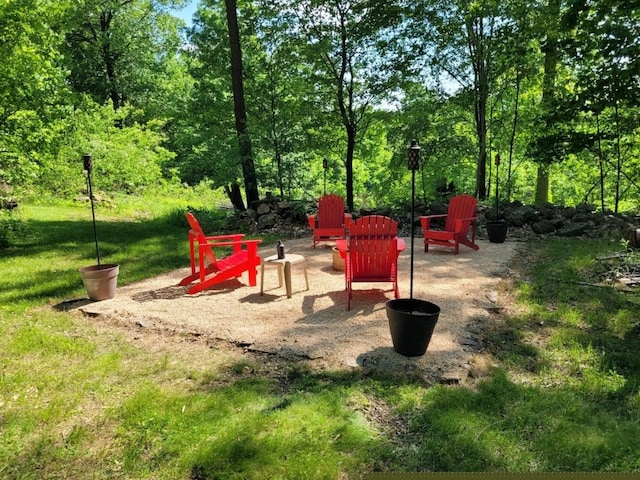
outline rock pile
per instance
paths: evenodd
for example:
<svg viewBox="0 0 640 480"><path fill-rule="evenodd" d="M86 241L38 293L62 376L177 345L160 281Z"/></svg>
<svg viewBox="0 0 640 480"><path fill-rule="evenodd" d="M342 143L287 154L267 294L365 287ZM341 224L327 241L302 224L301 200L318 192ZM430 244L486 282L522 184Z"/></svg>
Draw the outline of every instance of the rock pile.
<svg viewBox="0 0 640 480"><path fill-rule="evenodd" d="M241 213L241 221L245 227L254 233L263 232L270 232L275 233L286 232L290 237L298 238L311 235L307 222L307 216L317 209L317 203L300 200L296 200L286 201L279 198L268 195L267 197L258 201L253 203L246 211Z"/></svg>
<svg viewBox="0 0 640 480"><path fill-rule="evenodd" d="M540 237L551 236L620 239L625 237L629 228L640 221L638 217L631 214L625 214L597 211L594 206L586 204L569 207L549 204L541 206L525 205L520 202L513 202L501 208L501 215L509 223L509 236L513 238L526 237ZM483 206L478 208L479 214L479 224L483 222L482 218L489 220L495 219L495 208Z"/></svg>
<svg viewBox="0 0 640 480"><path fill-rule="evenodd" d="M508 239L519 240L552 236L569 237L621 239L627 238L629 230L640 226L640 216L632 214L597 211L595 206L584 204L573 207L548 204L543 206L526 205L517 201L500 206L500 216L509 223ZM306 216L317 211L317 203L309 201L283 201L275 197L269 197L256 203L242 215L254 227L250 229L255 232L286 232L290 235L297 238L310 235ZM365 215L376 214L388 216L398 221L401 235L406 236L410 235L411 205L406 205L399 208L387 206L375 209L361 209L353 214L354 218ZM442 214L447 212L447 205L444 201L416 205L414 216L416 234L419 235L420 225L419 216L426 215ZM479 204L478 209L478 237L486 238L485 220L496 220L495 207Z"/></svg>
<svg viewBox="0 0 640 480"><path fill-rule="evenodd" d="M0 181L0 209L12 210L18 207L18 203L16 198L12 194L12 187L7 183L1 180Z"/></svg>

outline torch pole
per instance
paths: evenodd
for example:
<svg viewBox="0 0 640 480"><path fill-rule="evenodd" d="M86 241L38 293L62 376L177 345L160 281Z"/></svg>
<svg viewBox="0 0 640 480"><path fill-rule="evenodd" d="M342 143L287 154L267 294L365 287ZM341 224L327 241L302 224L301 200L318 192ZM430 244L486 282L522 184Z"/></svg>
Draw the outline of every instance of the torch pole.
<svg viewBox="0 0 640 480"><path fill-rule="evenodd" d="M499 187L499 174L500 158L500 154L498 153L495 158L496 172L496 194L495 192L496 200L496 220L500 220L499 209L499 195L498 191Z"/></svg>
<svg viewBox="0 0 640 480"><path fill-rule="evenodd" d="M415 197L415 170L412 170L412 192L411 196L412 200L411 207L411 220L410 218L411 226L411 243L410 266L410 299L413 299L413 274L414 268L413 264L414 258L414 232L415 228L414 221Z"/></svg>
<svg viewBox="0 0 640 480"><path fill-rule="evenodd" d="M419 169L420 157L420 148L416 140L413 140L408 149L408 168L412 171L411 194L411 210L410 214L411 234L410 270L410 300L413 300L413 280L414 264L413 266L414 258L414 237L415 227L414 222L415 200L415 172Z"/></svg>
<svg viewBox="0 0 640 480"><path fill-rule="evenodd" d="M90 155L86 154L83 157L84 167L87 172L87 180L89 196L91 206L93 226L95 244L98 267L101 270L101 264L99 247L95 214L94 202L94 198L92 192L91 176L92 164L92 159Z"/></svg>
<svg viewBox="0 0 640 480"><path fill-rule="evenodd" d="M328 159L324 157L323 162L324 180L324 195L326 195L326 180L328 164Z"/></svg>

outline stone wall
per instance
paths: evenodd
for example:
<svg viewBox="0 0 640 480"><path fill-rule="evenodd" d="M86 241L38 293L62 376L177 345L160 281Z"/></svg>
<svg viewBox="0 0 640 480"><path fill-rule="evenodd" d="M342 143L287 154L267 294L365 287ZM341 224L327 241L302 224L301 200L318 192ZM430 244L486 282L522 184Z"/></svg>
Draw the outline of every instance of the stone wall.
<svg viewBox="0 0 640 480"><path fill-rule="evenodd" d="M540 207L524 204L518 201L500 205L499 215L509 223L508 239L540 238L549 236L621 239L626 239L630 228L640 227L640 216L631 214L617 214L597 211L595 206L585 204L572 207L559 206L550 204ZM306 218L310 214L317 212L317 202L307 201L285 201L273 197L260 200L243 214L254 226L253 230L257 233L270 231L275 232L287 231L291 236L298 237L311 235ZM365 215L374 214L389 216L398 221L401 235L406 236L410 234L411 204L399 208L387 206L374 209L362 209L352 214L354 218ZM434 202L427 204L416 204L414 218L416 235L420 234L419 216L426 215L442 214L447 212L447 204L443 202ZM478 205L478 237L486 238L485 220L496 220L495 206Z"/></svg>
<svg viewBox="0 0 640 480"><path fill-rule="evenodd" d="M546 205L539 207L531 205L525 205L519 202L513 202L501 208L501 215L509 224L510 235L521 236L541 236L608 238L612 239L625 238L629 228L640 221L639 217L629 214L619 214L597 211L595 206L584 204L573 207ZM488 219L495 219L495 207L481 207L478 212Z"/></svg>

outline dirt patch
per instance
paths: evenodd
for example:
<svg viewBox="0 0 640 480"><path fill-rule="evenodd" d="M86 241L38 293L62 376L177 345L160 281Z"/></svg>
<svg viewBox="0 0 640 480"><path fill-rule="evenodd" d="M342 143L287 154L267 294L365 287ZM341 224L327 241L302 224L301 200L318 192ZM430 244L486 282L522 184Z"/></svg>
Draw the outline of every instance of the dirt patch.
<svg viewBox="0 0 640 480"><path fill-rule="evenodd" d="M423 253L421 239L415 241L413 297L436 303L442 310L426 355L418 357L404 357L393 350L384 303L393 297L391 284L355 284L351 310L347 312L344 273L333 270L332 244L321 244L314 250L310 238L287 241L287 253L303 255L306 259L310 288L306 290L301 264L292 266L292 297L287 299L284 285L279 288L277 269L265 269L264 295L260 295L260 274L257 287L247 286L246 273L242 278L229 281L196 295L186 295L187 288L176 285L189 271L188 267L138 283L117 288L115 299L76 305L83 313L108 321L135 326L138 330L151 329L196 335L211 340L222 340L254 352L268 353L288 360L307 359L321 363L377 369L398 373L420 374L426 381L457 382L465 378L473 366L472 357L482 349L478 338L494 311L500 308L499 281L507 275L509 262L516 252L517 242L495 244L479 240L480 250L474 251L463 246L456 257L449 249L431 247L429 253ZM399 256L400 297L409 297L410 248ZM264 257L275 253L275 246L264 246L259 253Z"/></svg>

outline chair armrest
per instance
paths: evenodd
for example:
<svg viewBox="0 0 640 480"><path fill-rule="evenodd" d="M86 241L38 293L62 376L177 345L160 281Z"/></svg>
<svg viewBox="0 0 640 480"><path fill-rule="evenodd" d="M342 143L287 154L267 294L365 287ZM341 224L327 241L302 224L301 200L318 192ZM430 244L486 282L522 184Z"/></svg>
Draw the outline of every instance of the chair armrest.
<svg viewBox="0 0 640 480"><path fill-rule="evenodd" d="M237 252L241 251L243 246L246 246L249 251L255 255L255 252L257 252L257 245L262 242L262 239L241 239L243 240L231 241L217 241L209 242L209 241L200 243L200 248L202 249L205 247L213 248L226 247L233 247L233 251Z"/></svg>
<svg viewBox="0 0 640 480"><path fill-rule="evenodd" d="M420 216L421 225L423 230L428 230L430 226L430 221L431 219L440 218L446 218L448 214L437 214L433 215L425 216Z"/></svg>
<svg viewBox="0 0 640 480"><path fill-rule="evenodd" d="M344 225L345 229L348 229L352 221L352 215L349 213L345 213L344 216Z"/></svg>
<svg viewBox="0 0 640 480"><path fill-rule="evenodd" d="M194 237L203 239L207 242L213 240L227 240L238 241L244 237L245 237L245 234L238 234L216 235L209 235L211 236L203 235L198 232L194 230L190 230L190 234Z"/></svg>
<svg viewBox="0 0 640 480"><path fill-rule="evenodd" d="M454 227L456 233L460 233L463 229L463 225L466 223L470 223L468 224L474 225L477 220L477 217L469 217L471 218L460 219L456 219Z"/></svg>
<svg viewBox="0 0 640 480"><path fill-rule="evenodd" d="M230 235L223 235L207 236L203 237L208 241L212 240L215 241L228 241L237 242L242 241L242 240L245 236L245 234L232 234Z"/></svg>
<svg viewBox="0 0 640 480"><path fill-rule="evenodd" d="M210 242L208 241L202 244L211 247L218 247L231 246L240 245L257 244L263 241L260 239L245 239L247 240L229 241L218 241Z"/></svg>
<svg viewBox="0 0 640 480"><path fill-rule="evenodd" d="M315 214L311 215L308 215L307 218L310 229L313 230L316 228L316 221L317 215Z"/></svg>

